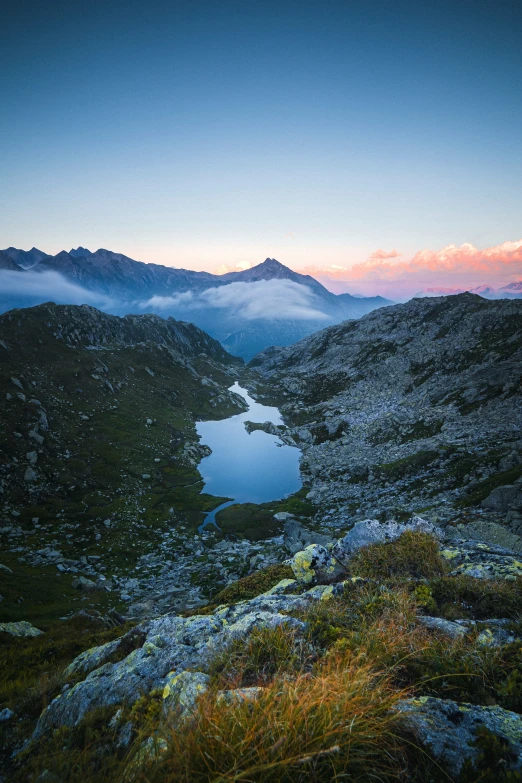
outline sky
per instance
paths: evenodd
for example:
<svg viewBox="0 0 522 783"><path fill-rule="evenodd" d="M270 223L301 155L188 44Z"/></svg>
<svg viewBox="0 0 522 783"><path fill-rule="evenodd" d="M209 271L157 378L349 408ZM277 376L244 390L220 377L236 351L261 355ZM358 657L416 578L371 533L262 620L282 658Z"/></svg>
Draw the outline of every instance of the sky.
<svg viewBox="0 0 522 783"><path fill-rule="evenodd" d="M400 1L292 0L48 1L7 0L0 27L0 246L38 247L50 253L77 246L109 248L140 260L216 272L248 267L272 256L294 269L313 273L333 290L397 296L418 287L500 285L522 278L522 3L500 0Z"/></svg>

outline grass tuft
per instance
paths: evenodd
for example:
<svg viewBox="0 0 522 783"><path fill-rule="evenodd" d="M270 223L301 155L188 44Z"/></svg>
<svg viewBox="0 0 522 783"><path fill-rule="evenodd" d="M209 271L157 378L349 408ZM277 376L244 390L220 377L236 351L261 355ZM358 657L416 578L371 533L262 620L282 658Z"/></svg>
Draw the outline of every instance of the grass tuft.
<svg viewBox="0 0 522 783"><path fill-rule="evenodd" d="M393 709L403 694L391 686L389 679L358 660L348 662L344 656L336 655L327 660L314 677L303 673L294 680L277 677L256 702L236 704L225 710L213 692L202 698L194 721L167 734L168 748L162 761L152 770L147 770L147 780L182 783L223 783L231 781L256 781L284 783L300 783L306 781L328 782L342 778L353 781L373 780L390 781L399 779L404 761L401 742L396 735L401 718Z"/></svg>
<svg viewBox="0 0 522 783"><path fill-rule="evenodd" d="M350 569L354 575L373 578L381 580L400 577L423 578L430 578L444 574L446 567L440 554L438 544L432 536L422 532L408 531L392 542L374 544L360 550L350 561Z"/></svg>

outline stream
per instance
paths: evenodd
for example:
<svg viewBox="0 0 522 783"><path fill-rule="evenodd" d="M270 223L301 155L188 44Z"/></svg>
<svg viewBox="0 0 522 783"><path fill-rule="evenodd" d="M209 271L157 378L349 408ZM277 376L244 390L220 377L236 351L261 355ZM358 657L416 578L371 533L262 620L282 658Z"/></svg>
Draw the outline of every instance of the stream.
<svg viewBox="0 0 522 783"><path fill-rule="evenodd" d="M283 424L278 408L262 405L249 396L248 392L236 382L230 389L244 398L249 407L247 411L219 421L203 421L196 424L197 431L201 438L201 442L212 449L212 453L201 461L198 469L204 480L203 492L217 496L233 498L208 512L199 530L211 524L217 526L215 517L220 510L237 503L263 503L281 499L298 491L301 487L299 468L300 449L286 445L276 436L259 430L248 433L243 422Z"/></svg>

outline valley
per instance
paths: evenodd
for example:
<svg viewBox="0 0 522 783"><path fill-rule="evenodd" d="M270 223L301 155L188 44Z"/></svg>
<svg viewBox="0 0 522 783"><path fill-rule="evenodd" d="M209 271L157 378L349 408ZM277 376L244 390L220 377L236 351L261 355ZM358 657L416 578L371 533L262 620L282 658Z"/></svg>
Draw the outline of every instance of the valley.
<svg viewBox="0 0 522 783"><path fill-rule="evenodd" d="M316 687L324 670L328 689L336 688L329 663L366 648L373 666L398 667L415 696L399 703L409 716L397 731L410 731L429 694L429 711L462 709L461 700L509 744L498 720L519 721L518 671L522 528L522 301L487 301L469 293L391 306L323 330L291 346L266 348L247 365L194 325L150 315L113 316L87 306L45 304L0 315L1 463L0 651L4 674L0 689L6 732L0 763L20 781L50 768L60 781L77 777L62 751L84 754L77 769L93 783L101 778L101 759L126 768L128 748L141 776L160 768L142 758L144 744L161 740L164 725L187 736L179 704L193 710L198 698L236 699L219 719L240 721L257 713L242 689L260 704L303 676ZM242 669L217 676L217 662L252 644L260 646ZM467 666L490 666L482 690L476 688ZM410 672L402 672L405 643L416 662ZM412 756L408 780L426 781ZM441 760L453 772L463 766L443 750ZM470 728L459 748L472 748L475 736ZM54 752L42 738L66 738ZM459 689L450 683L457 670L464 679ZM484 634L491 640L491 654L481 646ZM275 666L273 680L260 660ZM442 685L429 684L444 670ZM119 780L104 766L107 781ZM93 735L89 721L100 721Z"/></svg>
<svg viewBox="0 0 522 783"><path fill-rule="evenodd" d="M182 610L198 606L230 582L247 574L252 567L278 562L280 544L271 541L226 540L216 527L197 533L207 513L228 498L206 493L198 465L211 451L200 443L195 422L229 417L248 408L242 396L227 390L243 371L242 362L228 355L217 343L195 327L154 316L119 318L89 308L46 305L29 310L15 311L0 317L2 432L0 474L2 565L0 572L0 613L4 621L32 620L43 627L86 606L101 612L110 608L137 616L173 609ZM274 499L289 494L285 489L273 492ZM295 463L295 491L300 487ZM274 441L262 432L257 438Z"/></svg>
<svg viewBox="0 0 522 783"><path fill-rule="evenodd" d="M29 251L10 247L0 252L0 312L19 307L35 306L50 299L58 302L91 304L107 312L119 315L153 313L192 322L221 342L227 351L248 360L269 345L288 345L327 325L349 318L357 318L375 309L392 303L381 296L357 297L349 294L335 295L311 276L297 273L271 257L244 271L224 273L220 275L140 262L119 253L103 249L93 252L81 247L50 256L35 248Z"/></svg>

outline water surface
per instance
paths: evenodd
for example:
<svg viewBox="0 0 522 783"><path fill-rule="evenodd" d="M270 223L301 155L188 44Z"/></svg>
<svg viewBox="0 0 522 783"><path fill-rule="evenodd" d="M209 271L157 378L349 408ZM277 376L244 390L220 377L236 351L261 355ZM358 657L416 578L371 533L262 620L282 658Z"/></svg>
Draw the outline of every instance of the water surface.
<svg viewBox="0 0 522 783"><path fill-rule="evenodd" d="M286 445L276 436L257 430L249 434L243 423L249 421L258 423L271 422L276 425L283 424L279 410L275 407L261 405L249 396L247 391L236 382L230 389L243 397L250 406L247 411L223 420L198 422L196 426L202 442L212 448L212 454L202 460L198 468L204 480L204 492L217 496L233 498L207 514L204 526L215 522L215 514L221 509L233 503L262 503L281 499L301 489L299 469L300 449Z"/></svg>

